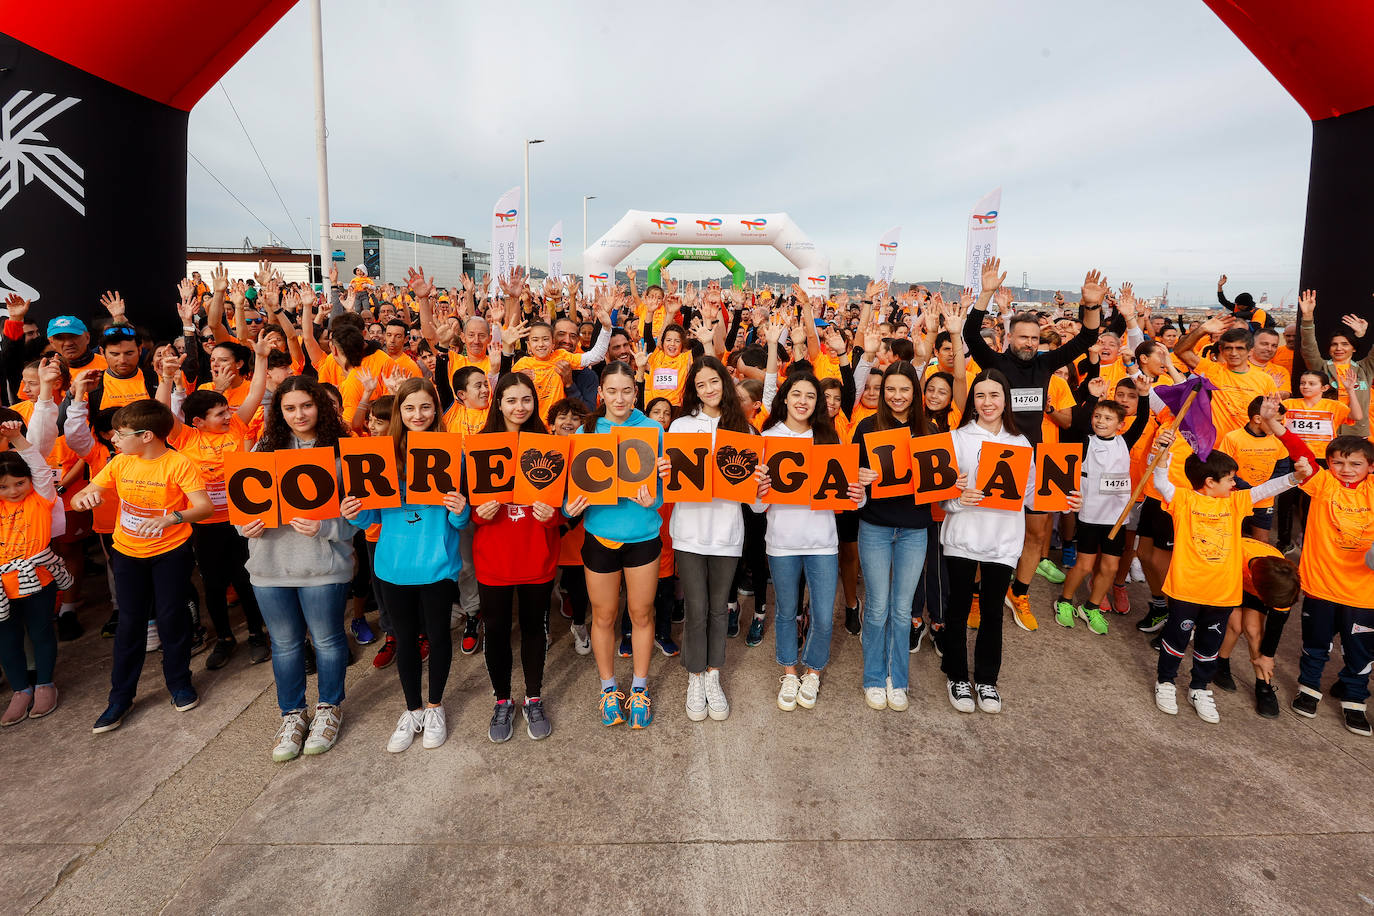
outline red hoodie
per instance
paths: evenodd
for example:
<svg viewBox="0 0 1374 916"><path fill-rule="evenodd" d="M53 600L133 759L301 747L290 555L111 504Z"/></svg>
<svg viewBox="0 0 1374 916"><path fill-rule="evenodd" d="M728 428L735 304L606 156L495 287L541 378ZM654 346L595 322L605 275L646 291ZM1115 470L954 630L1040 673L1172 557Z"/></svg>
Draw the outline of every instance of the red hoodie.
<svg viewBox="0 0 1374 916"><path fill-rule="evenodd" d="M476 526L473 543L473 563L475 576L480 584L495 586L545 583L553 580L559 553L559 527L566 519L557 509L546 522L537 522L529 505L504 504L500 507L492 519L486 521L474 508L471 517Z"/></svg>

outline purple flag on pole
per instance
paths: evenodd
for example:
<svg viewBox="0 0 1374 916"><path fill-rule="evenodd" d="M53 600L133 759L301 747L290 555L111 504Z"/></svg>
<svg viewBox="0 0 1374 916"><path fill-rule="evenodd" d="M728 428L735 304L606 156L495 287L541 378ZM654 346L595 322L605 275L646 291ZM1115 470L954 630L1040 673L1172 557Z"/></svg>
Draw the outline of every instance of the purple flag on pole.
<svg viewBox="0 0 1374 916"><path fill-rule="evenodd" d="M1201 459L1206 461L1215 444L1216 430L1212 416L1211 393L1218 390L1216 385L1201 376L1194 376L1182 383L1170 386L1156 386L1153 390L1175 416L1179 415L1185 401L1194 390L1198 390L1198 396L1179 424L1178 432Z"/></svg>

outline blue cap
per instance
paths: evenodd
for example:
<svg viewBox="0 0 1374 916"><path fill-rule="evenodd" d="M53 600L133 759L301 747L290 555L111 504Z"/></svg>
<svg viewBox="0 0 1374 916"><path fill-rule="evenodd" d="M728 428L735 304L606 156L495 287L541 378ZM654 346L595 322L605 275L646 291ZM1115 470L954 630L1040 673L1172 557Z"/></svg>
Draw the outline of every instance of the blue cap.
<svg viewBox="0 0 1374 916"><path fill-rule="evenodd" d="M78 318L74 316L59 316L52 319L47 326L46 335L50 337L63 334L71 334L76 335L83 334L88 332L87 326Z"/></svg>

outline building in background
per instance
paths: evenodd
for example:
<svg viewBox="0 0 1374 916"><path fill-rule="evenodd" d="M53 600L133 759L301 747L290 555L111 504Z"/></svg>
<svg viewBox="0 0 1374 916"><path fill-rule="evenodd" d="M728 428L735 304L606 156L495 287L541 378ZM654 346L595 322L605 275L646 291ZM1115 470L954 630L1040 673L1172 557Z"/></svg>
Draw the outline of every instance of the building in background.
<svg viewBox="0 0 1374 916"><path fill-rule="evenodd" d="M280 247L246 247L238 249L193 248L187 251L185 276L190 277L193 272L199 272L206 285L210 284L211 272L216 266L223 265L231 281L253 279L260 261L266 260L271 262L274 270L280 272L285 282L319 282L318 256L309 250Z"/></svg>

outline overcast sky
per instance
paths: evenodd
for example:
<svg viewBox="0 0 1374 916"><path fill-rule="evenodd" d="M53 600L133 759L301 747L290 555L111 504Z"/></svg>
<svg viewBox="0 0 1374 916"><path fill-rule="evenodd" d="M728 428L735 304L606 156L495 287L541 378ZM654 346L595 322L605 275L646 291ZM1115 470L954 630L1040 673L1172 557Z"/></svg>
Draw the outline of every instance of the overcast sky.
<svg viewBox="0 0 1374 916"><path fill-rule="evenodd" d="M593 241L629 209L788 213L831 258L832 273L873 272L876 240L891 225L904 227L896 280L956 279L962 271L967 213L983 192L1003 186L999 250L1016 284L1025 270L1033 287L1075 289L1091 265L1152 295L1167 281L1178 305L1208 300L1223 269L1232 279L1229 291L1293 298L1300 261L1311 131L1300 108L1200 0L1014 2L987 0L977 8L928 3L436 3L421 0L324 0L331 219L458 236L486 249L492 204L503 191L522 182L522 139L546 139L531 150L533 264L543 266L542 234L561 217L569 252L581 251L581 195L593 193L588 228ZM307 219L316 218L310 5L302 0L222 80L295 221L288 219L218 86L191 113L189 148L268 227L293 246L308 245ZM264 243L269 233L192 161L189 166L188 241L193 245ZM772 248L736 252L750 269L792 270ZM631 259L638 266L658 253L646 246Z"/></svg>

